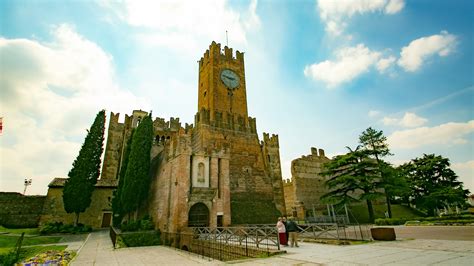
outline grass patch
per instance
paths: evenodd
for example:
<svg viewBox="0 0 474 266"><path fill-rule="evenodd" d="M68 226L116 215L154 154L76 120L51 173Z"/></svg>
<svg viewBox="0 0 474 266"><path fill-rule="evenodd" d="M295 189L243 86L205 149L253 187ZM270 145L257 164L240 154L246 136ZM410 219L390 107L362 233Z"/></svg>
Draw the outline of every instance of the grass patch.
<svg viewBox="0 0 474 266"><path fill-rule="evenodd" d="M407 206L401 205L392 205L392 218L405 218L409 219L424 216L424 214ZM368 212L367 207L364 203L364 205L358 205L350 206L350 210L360 224L364 224L369 223ZM387 208L386 204L373 205L374 209L374 219L381 218L385 218L385 212ZM353 217L350 215L351 221L353 221Z"/></svg>
<svg viewBox="0 0 474 266"><path fill-rule="evenodd" d="M37 228L16 228L14 229L6 228L2 226L0 226L0 233L4 233L19 234L25 232L25 235L39 235L39 229Z"/></svg>
<svg viewBox="0 0 474 266"><path fill-rule="evenodd" d="M25 236L22 243L22 246L36 245L45 244L49 244L56 243L60 241L62 237L58 236L53 237L37 236ZM0 247L14 247L19 237L19 236L0 235Z"/></svg>

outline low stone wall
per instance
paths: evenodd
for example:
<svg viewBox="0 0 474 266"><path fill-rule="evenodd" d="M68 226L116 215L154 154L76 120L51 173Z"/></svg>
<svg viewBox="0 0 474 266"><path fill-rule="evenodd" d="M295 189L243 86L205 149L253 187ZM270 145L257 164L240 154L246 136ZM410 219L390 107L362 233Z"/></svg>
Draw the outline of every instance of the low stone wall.
<svg viewBox="0 0 474 266"><path fill-rule="evenodd" d="M38 227L39 220L43 207L46 196L25 196L19 193L15 192L0 192L0 225L11 228L17 228Z"/></svg>

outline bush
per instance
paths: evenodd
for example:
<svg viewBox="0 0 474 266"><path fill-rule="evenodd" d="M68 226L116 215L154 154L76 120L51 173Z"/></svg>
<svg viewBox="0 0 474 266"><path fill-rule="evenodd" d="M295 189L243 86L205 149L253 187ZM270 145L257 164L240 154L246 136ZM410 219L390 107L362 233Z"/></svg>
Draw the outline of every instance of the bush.
<svg viewBox="0 0 474 266"><path fill-rule="evenodd" d="M156 245L160 245L161 243L161 234L159 230L156 231L138 232L125 233L120 235L120 236L127 247L148 246Z"/></svg>
<svg viewBox="0 0 474 266"><path fill-rule="evenodd" d="M48 234L61 233L66 233L77 234L90 232L93 230L90 226L78 223L77 227L71 224L64 224L61 222L50 222L40 227L40 234L44 235Z"/></svg>
<svg viewBox="0 0 474 266"><path fill-rule="evenodd" d="M424 225L437 224L441 225L454 224L469 224L474 223L474 215L446 215L448 216L436 217L428 217L406 218L391 218L376 219L375 222L376 225L400 225L404 224L411 225Z"/></svg>
<svg viewBox="0 0 474 266"><path fill-rule="evenodd" d="M145 216L145 217L139 220L126 222L121 225L120 229L124 232L143 231L150 230L154 229L154 225L150 217L149 216Z"/></svg>
<svg viewBox="0 0 474 266"><path fill-rule="evenodd" d="M13 250L5 254L0 254L0 265L11 266L9 265L14 265L16 262L16 254Z"/></svg>
<svg viewBox="0 0 474 266"><path fill-rule="evenodd" d="M406 223L406 221L411 219L413 218L378 218L380 219L376 219L375 222L376 225L401 225Z"/></svg>

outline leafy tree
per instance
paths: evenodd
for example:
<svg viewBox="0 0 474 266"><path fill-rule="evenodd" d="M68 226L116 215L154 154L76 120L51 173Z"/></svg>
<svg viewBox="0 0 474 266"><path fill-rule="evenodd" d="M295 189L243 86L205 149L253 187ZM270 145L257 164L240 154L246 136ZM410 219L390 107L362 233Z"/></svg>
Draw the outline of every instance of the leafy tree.
<svg viewBox="0 0 474 266"><path fill-rule="evenodd" d="M69 177L66 181L63 191L63 199L65 211L68 213L76 213L76 218L74 224L77 225L80 213L85 211L91 205L91 198L94 187L100 174L101 156L103 151L103 147L105 126L105 110L101 110L97 115L87 135L79 153L79 154L73 163L73 166L68 175Z"/></svg>
<svg viewBox="0 0 474 266"><path fill-rule="evenodd" d="M380 174L375 160L369 158L367 152L360 150L358 146L356 150L350 150L347 154L337 156L324 165L324 170L322 174L329 177L325 184L331 190L320 198L324 202L338 205L349 204L352 202L366 201L370 221L374 221L374 213L372 201L384 195L379 191L381 187Z"/></svg>
<svg viewBox="0 0 474 266"><path fill-rule="evenodd" d="M458 181L458 176L450 168L449 159L439 155L429 154L424 154L422 158L416 158L400 167L404 174L411 183L412 187L412 191L410 197L411 201L416 207L427 211L428 215L433 216L436 208L442 208L448 205L464 205L470 190L464 189L462 182Z"/></svg>
<svg viewBox="0 0 474 266"><path fill-rule="evenodd" d="M379 168L381 177L384 182L384 187L386 199L387 209L388 214L391 219L392 215L390 196L391 189L396 181L390 176L386 176L386 174L390 174L387 164L382 161L382 158L389 155L392 155L389 150L386 137L383 135L383 131L378 131L369 126L359 137L359 142L368 155L375 159Z"/></svg>
<svg viewBox="0 0 474 266"><path fill-rule="evenodd" d="M151 181L149 172L150 170L150 154L153 137L153 123L152 123L151 114L144 118L137 128L132 139L129 158L123 182L123 189L120 198L120 203L123 213L130 213L137 210L143 200L147 198L150 182Z"/></svg>
<svg viewBox="0 0 474 266"><path fill-rule="evenodd" d="M128 138L126 148L125 150L121 167L118 177L119 181L117 189L113 193L112 205L113 215L113 224L116 226L120 224L122 220L125 213L122 209L121 202L121 196L123 192L124 186L125 175L127 167L129 161L129 157L131 149L131 145L133 137L135 131L136 130L132 129L129 139Z"/></svg>

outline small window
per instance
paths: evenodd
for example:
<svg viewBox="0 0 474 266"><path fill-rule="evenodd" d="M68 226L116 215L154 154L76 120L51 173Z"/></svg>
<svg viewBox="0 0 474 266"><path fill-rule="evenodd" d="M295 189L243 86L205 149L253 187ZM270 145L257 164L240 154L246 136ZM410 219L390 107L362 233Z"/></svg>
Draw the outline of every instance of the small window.
<svg viewBox="0 0 474 266"><path fill-rule="evenodd" d="M205 98L207 94L207 91L205 91L203 95Z"/></svg>

